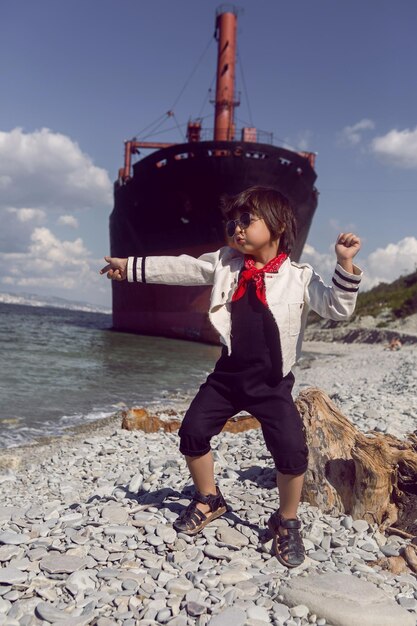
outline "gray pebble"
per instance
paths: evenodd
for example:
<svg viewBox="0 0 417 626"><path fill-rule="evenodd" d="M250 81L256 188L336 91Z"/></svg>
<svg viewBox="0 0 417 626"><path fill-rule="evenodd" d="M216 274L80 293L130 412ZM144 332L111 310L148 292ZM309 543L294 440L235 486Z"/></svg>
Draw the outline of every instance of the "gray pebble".
<svg viewBox="0 0 417 626"><path fill-rule="evenodd" d="M164 540L160 537L152 534L153 535L147 535L145 538L146 542L150 545L155 547L160 546L164 544Z"/></svg>
<svg viewBox="0 0 417 626"><path fill-rule="evenodd" d="M216 535L219 540L223 543L229 546L238 548L240 547L247 546L249 542L248 538L238 531L232 528L228 527L221 527L217 529Z"/></svg>
<svg viewBox="0 0 417 626"><path fill-rule="evenodd" d="M225 601L227 605L233 605L238 596L238 591L237 587L235 587L224 593L224 595Z"/></svg>
<svg viewBox="0 0 417 626"><path fill-rule="evenodd" d="M229 560L231 557L230 553L228 549L219 547L214 544L208 544L203 547L203 551L205 555L211 558L220 560L225 559Z"/></svg>
<svg viewBox="0 0 417 626"><path fill-rule="evenodd" d="M348 529L352 528L353 522L353 520L351 516L349 515L347 516L346 516L341 520L341 524L344 528Z"/></svg>
<svg viewBox="0 0 417 626"><path fill-rule="evenodd" d="M399 604L404 608L408 610L417 611L417 601L415 598L411 597L405 597L403 596L398 599Z"/></svg>
<svg viewBox="0 0 417 626"><path fill-rule="evenodd" d="M7 566L0 569L0 584L5 585L10 585L22 583L27 580L27 573L23 572L19 569L13 566Z"/></svg>
<svg viewBox="0 0 417 626"><path fill-rule="evenodd" d="M142 485L143 481L143 474L139 473L133 476L130 481L128 487L129 491L133 493L137 493L140 489Z"/></svg>
<svg viewBox="0 0 417 626"><path fill-rule="evenodd" d="M9 561L12 557L19 555L22 556L23 554L22 549L17 545L2 545L0 548L0 562L5 562Z"/></svg>
<svg viewBox="0 0 417 626"><path fill-rule="evenodd" d="M291 608L290 611L290 615L295 618L304 618L308 616L309 610L307 606L303 605L298 605L296 606Z"/></svg>
<svg viewBox="0 0 417 626"><path fill-rule="evenodd" d="M63 573L70 573L82 569L86 564L86 560L76 556L71 556L65 555L59 556L51 555L43 558L40 562L40 568L52 574Z"/></svg>
<svg viewBox="0 0 417 626"><path fill-rule="evenodd" d="M171 610L168 608L164 608L157 613L156 620L161 623L165 623L169 620L172 615Z"/></svg>
<svg viewBox="0 0 417 626"><path fill-rule="evenodd" d="M165 587L169 593L177 595L184 595L193 588L192 582L185 578L178 578L169 580L166 584Z"/></svg>
<svg viewBox="0 0 417 626"><path fill-rule="evenodd" d="M133 592L137 590L139 585L138 586L138 582L132 579L126 579L122 581L122 588L125 590L131 591Z"/></svg>
<svg viewBox="0 0 417 626"><path fill-rule="evenodd" d="M285 621L289 619L290 617L290 613L289 608L285 604L279 603L274 603L272 608L274 617L280 620Z"/></svg>
<svg viewBox="0 0 417 626"><path fill-rule="evenodd" d="M0 533L0 544L13 545L18 545L27 543L30 539L30 535L22 533L18 533L11 531L4 531Z"/></svg>
<svg viewBox="0 0 417 626"><path fill-rule="evenodd" d="M175 530L171 526L161 525L157 527L156 531L156 535L162 539L164 543L168 544L172 544L176 541L177 537L177 534Z"/></svg>
<svg viewBox="0 0 417 626"><path fill-rule="evenodd" d="M58 621L67 620L70 616L69 614L63 611L58 609L51 605L43 602L40 602L36 607L36 614L42 619L48 622L53 623Z"/></svg>
<svg viewBox="0 0 417 626"><path fill-rule="evenodd" d="M135 527L131 526L116 525L112 525L104 528L104 534L107 535L113 535L111 536L118 535L124 537L132 537L136 535L137 531Z"/></svg>
<svg viewBox="0 0 417 626"><path fill-rule="evenodd" d="M325 552L322 550L316 550L318 551L313 551L309 552L308 556L312 559L316 561L323 562L329 560L329 554Z"/></svg>
<svg viewBox="0 0 417 626"><path fill-rule="evenodd" d="M380 551L386 556L388 557L393 556L399 556L400 552L399 548L397 546L388 543L383 546L380 547Z"/></svg>
<svg viewBox="0 0 417 626"><path fill-rule="evenodd" d="M330 549L331 544L331 540L332 536L328 534L327 534L325 535L324 535L323 539L320 545L322 549L326 551Z"/></svg>
<svg viewBox="0 0 417 626"><path fill-rule="evenodd" d="M352 526L355 531L359 533L365 532L369 529L369 524L364 520L363 520L357 519L359 520L354 520Z"/></svg>
<svg viewBox="0 0 417 626"><path fill-rule="evenodd" d="M206 611L206 609L205 605L197 603L198 602L188 601L186 607L187 612L191 617L196 617L202 614Z"/></svg>
<svg viewBox="0 0 417 626"><path fill-rule="evenodd" d="M269 623L270 623L268 610L264 607L253 604L248 607L246 611L248 618L259 621Z"/></svg>
<svg viewBox="0 0 417 626"><path fill-rule="evenodd" d="M224 609L216 615L213 616L209 623L212 626L243 626L246 621L246 615L244 610L240 608L236 607L229 607Z"/></svg>
<svg viewBox="0 0 417 626"><path fill-rule="evenodd" d="M112 523L113 524L124 524L128 519L128 513L123 507L119 505L111 504L112 505L107 505L103 507L101 514L103 519Z"/></svg>

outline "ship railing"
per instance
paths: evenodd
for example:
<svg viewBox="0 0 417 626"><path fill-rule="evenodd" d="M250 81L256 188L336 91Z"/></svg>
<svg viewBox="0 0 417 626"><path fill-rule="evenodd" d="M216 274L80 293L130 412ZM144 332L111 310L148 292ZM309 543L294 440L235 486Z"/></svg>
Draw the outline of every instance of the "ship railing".
<svg viewBox="0 0 417 626"><path fill-rule="evenodd" d="M258 143L262 143L272 145L274 144L274 137L272 132L255 129L241 128L243 129L236 129L235 133L235 137L233 141L239 142L244 141L246 142L251 141ZM214 128L202 128L199 132L199 141L213 141L214 132ZM252 135L252 139L248 138Z"/></svg>
<svg viewBox="0 0 417 626"><path fill-rule="evenodd" d="M233 158L257 160L267 160L272 159L282 167L292 170L298 176L315 177L314 166L309 153L296 153L280 147L278 154L275 146L260 143L246 142L209 141L192 144L177 144L155 152L146 157L146 161L149 166L153 166L159 169L181 162L196 158Z"/></svg>

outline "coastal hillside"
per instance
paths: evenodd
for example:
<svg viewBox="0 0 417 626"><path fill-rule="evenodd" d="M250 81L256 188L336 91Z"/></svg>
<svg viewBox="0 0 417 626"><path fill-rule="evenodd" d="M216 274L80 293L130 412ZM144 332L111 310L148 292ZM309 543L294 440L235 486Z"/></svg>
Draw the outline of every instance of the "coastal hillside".
<svg viewBox="0 0 417 626"><path fill-rule="evenodd" d="M338 322L331 320L324 320L314 313L310 311L305 338L309 340L355 342L375 343L389 341L398 336L403 343L417 343L417 271L401 277L391 283L381 283L367 291L359 293L358 300L355 312L351 319L345 322Z"/></svg>
<svg viewBox="0 0 417 626"><path fill-rule="evenodd" d="M417 270L407 276L402 276L390 284L382 283L368 291L359 293L358 301L356 311L356 315L361 317L367 315L378 317L381 313L386 317L390 316L393 319L404 318L417 312Z"/></svg>

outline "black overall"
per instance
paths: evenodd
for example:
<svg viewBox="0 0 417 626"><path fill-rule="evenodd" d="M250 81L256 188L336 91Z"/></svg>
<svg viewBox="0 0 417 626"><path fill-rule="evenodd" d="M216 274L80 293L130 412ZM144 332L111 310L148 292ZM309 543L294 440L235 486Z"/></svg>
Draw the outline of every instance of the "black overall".
<svg viewBox="0 0 417 626"><path fill-rule="evenodd" d="M272 455L277 470L285 474L299 475L307 469L308 450L302 421L291 396L294 379L292 372L283 377L280 341L278 329L271 312L257 297L254 282L250 279L246 292L239 300L232 302L231 323L232 334L231 338L232 352L229 357L225 345L214 370L200 388L184 417L179 433L181 453L188 456L201 456L210 451L210 439L221 431L227 419L244 410L258 419L261 425L266 446Z"/></svg>

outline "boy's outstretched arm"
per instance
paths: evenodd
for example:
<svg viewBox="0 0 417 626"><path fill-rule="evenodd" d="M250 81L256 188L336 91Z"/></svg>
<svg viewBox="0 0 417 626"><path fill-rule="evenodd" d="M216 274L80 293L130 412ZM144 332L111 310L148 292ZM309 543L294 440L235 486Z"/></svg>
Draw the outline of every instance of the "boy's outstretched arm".
<svg viewBox="0 0 417 626"><path fill-rule="evenodd" d="M350 273L354 274L353 259L359 251L361 246L361 242L359 237L352 233L340 233L335 244L335 250L338 262L344 270Z"/></svg>
<svg viewBox="0 0 417 626"><path fill-rule="evenodd" d="M226 246L216 251L202 254L198 258L185 254L177 256L151 256L120 258L107 256L103 258L109 263L100 270L100 274L106 274L109 279L120 281L126 280L131 283L143 282L141 283L187 286L212 285L214 280L214 273L220 259L226 263L229 258L231 249Z"/></svg>
<svg viewBox="0 0 417 626"><path fill-rule="evenodd" d="M121 281L127 279L127 266L128 258L123 258L111 257L107 256L103 258L109 263L100 270L100 274L107 274L107 278L114 280Z"/></svg>

